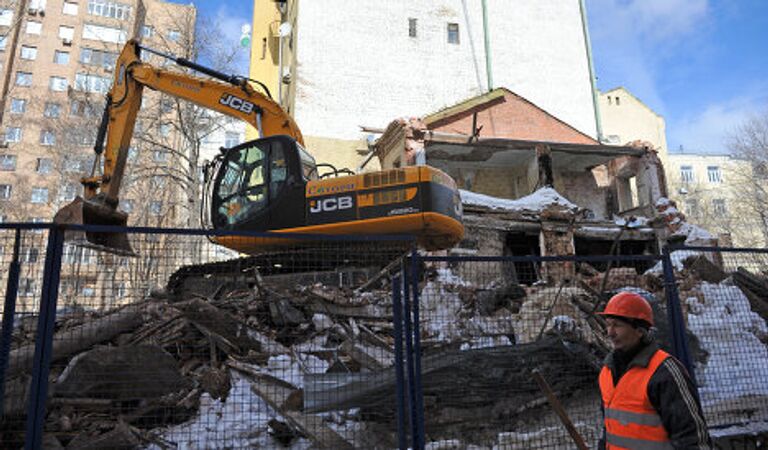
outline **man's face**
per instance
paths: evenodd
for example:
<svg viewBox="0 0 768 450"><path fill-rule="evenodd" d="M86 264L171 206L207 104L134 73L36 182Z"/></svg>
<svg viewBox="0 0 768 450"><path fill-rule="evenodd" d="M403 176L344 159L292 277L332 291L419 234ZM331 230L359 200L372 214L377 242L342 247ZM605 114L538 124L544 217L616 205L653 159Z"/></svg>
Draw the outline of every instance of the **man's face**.
<svg viewBox="0 0 768 450"><path fill-rule="evenodd" d="M633 326L622 320L611 317L606 317L607 335L611 342L615 350L626 351L636 346L641 340L643 336L642 330Z"/></svg>

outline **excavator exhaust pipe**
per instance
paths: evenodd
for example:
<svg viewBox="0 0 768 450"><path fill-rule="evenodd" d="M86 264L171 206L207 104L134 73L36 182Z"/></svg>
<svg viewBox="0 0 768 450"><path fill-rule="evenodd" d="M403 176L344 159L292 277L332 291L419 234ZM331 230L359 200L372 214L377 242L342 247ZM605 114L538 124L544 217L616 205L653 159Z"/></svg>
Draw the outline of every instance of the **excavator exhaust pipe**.
<svg viewBox="0 0 768 450"><path fill-rule="evenodd" d="M118 226L123 227L127 226L127 214L97 200L87 200L77 195L76 199L62 208L55 214L53 222L59 224L96 225ZM83 247L91 248L123 256L137 256L132 248L126 234L121 232L95 232L75 230L66 230L65 235L65 241Z"/></svg>

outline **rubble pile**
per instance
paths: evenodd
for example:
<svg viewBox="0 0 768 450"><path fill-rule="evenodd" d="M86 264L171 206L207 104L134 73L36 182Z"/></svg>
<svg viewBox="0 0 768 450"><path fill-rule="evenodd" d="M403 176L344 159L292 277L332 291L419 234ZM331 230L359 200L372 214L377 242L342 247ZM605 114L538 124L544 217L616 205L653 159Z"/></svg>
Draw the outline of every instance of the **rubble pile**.
<svg viewBox="0 0 768 450"><path fill-rule="evenodd" d="M106 313L71 310L57 314L45 434L47 448L87 449L92 448L362 448L397 447L394 321L390 289L352 289L319 284L270 284L267 278L255 286L216 291L211 297L186 294L182 299L156 292L143 301ZM437 445L485 448L542 448L556 444L570 446L568 435L531 374L536 370L547 380L587 442L593 445L600 432L599 399L595 383L602 359L609 349L601 317L595 314L615 290L633 289L651 300L664 342L666 315L661 271L609 266L601 270L579 262L573 278L554 285L516 285L495 280L483 285L466 282L441 262L427 267L419 288L422 352L421 369L427 437ZM693 342L702 399L712 421L749 421L768 416L768 386L760 377L768 368L766 316L768 276L740 269L730 274L698 253L677 256L678 287ZM26 411L36 321L28 320L16 326L6 385L4 418L0 425L2 442L22 446L23 431L12 427ZM730 373L749 362L751 375Z"/></svg>

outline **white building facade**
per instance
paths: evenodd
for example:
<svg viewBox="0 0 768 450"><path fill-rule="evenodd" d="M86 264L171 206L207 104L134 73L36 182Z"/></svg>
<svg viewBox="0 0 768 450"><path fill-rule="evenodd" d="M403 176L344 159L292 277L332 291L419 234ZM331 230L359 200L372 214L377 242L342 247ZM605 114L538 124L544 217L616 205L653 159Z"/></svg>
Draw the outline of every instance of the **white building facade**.
<svg viewBox="0 0 768 450"><path fill-rule="evenodd" d="M491 66L492 87L505 87L529 100L586 134L595 137L597 133L587 40L581 0L487 0L487 53L482 0L431 0L427 1L395 0L356 0L352 2L333 0L312 0L295 3L295 24L288 48L295 53L295 63L289 63L295 98L291 111L306 136L350 141L363 139L360 126L383 127L396 117L425 115L488 91L489 78L486 67Z"/></svg>

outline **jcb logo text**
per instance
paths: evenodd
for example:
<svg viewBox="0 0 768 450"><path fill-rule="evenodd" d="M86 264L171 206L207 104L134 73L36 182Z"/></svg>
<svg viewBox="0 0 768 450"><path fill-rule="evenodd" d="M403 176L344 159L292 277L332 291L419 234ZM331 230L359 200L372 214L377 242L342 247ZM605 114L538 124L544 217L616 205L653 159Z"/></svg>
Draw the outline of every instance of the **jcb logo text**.
<svg viewBox="0 0 768 450"><path fill-rule="evenodd" d="M220 100L220 104L227 106L239 111L249 114L253 112L256 106L251 102L241 99L230 94L224 94Z"/></svg>
<svg viewBox="0 0 768 450"><path fill-rule="evenodd" d="M329 198L321 200L313 201L310 204L310 213L330 212L340 210L348 209L353 207L353 200L351 196L342 196L344 197Z"/></svg>

